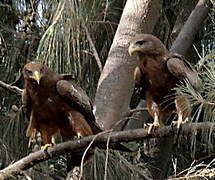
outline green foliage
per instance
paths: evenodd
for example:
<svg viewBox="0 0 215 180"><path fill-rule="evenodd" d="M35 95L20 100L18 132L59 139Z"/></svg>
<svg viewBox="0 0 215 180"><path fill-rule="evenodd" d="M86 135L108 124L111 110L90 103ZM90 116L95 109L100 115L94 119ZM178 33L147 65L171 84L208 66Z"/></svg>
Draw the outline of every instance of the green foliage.
<svg viewBox="0 0 215 180"><path fill-rule="evenodd" d="M100 73L97 62L96 63L92 46L95 46L99 57L99 61L104 64L114 32L108 32L105 28L113 27L111 24L106 22L104 18L108 18L109 8L105 13L105 4L103 1L93 0L82 0L84 1L73 0L67 1L65 0L55 4L50 11L54 12L51 16L50 24L40 40L37 52L37 59L44 62L58 73L71 73L92 98L94 97L97 83ZM93 44L88 43L91 39L95 43ZM106 37L110 35L110 39ZM103 25L99 24L103 22Z"/></svg>
<svg viewBox="0 0 215 180"><path fill-rule="evenodd" d="M202 86L197 90L192 87L188 81L185 81L182 85L177 88L178 91L181 91L186 98L192 108L192 115L190 119L191 122L215 122L215 95L214 91L215 77L215 38L214 34L215 30L214 25L214 16L215 10L213 6L210 10L209 15L200 33L201 38L198 42L201 48L198 50L194 44L193 47L195 51L199 58L195 60L197 63L196 68L202 81ZM211 129L202 131L201 135L197 136L195 132L188 135L182 135L179 140L179 144L175 151L174 157L177 161L177 173L188 167L194 159L198 159L202 157L207 157L211 153L213 153L215 148L214 143L215 138L214 133L214 127L211 127ZM195 171L192 167L188 169L191 169Z"/></svg>
<svg viewBox="0 0 215 180"><path fill-rule="evenodd" d="M86 180L90 180L94 179L96 180L100 180L104 179L105 175L107 179L116 180L127 180L127 179L131 180L144 179L151 178L150 172L147 170L146 166L142 163L136 163L130 162L123 156L118 152L116 151L109 151L108 154L108 158L107 162L108 164L106 169L105 167L107 152L104 150L96 149L94 155L93 161L89 162L86 166L84 170L84 175L83 179Z"/></svg>
<svg viewBox="0 0 215 180"><path fill-rule="evenodd" d="M38 54L37 59L42 61L57 72L62 73L69 73L73 74L76 79L80 82L82 82L82 86L86 87L86 89L91 90L91 93L95 92L95 80L97 80L99 75L98 69L95 62L94 57L90 56L91 52L88 41L87 41L84 29L85 22L93 19L92 7L94 9L93 13L97 12L98 4L93 1L90 3L96 4L88 8L85 6L89 6L89 1L61 1L55 8L55 13L52 18L50 25L42 37L39 44L37 54ZM84 5L86 11L82 11Z"/></svg>
<svg viewBox="0 0 215 180"><path fill-rule="evenodd" d="M121 13L123 5L116 0L107 1L93 0L49 0L27 1L23 0L19 1L0 1L0 13L1 17L0 22L0 80L9 83L13 82L13 84L22 88L23 84L21 76L22 67L26 62L34 60L39 60L45 63L56 72L61 73L68 73L72 74L86 91L91 98L95 95L96 86L100 73L97 63L93 54L92 46L89 42L90 38L95 47L102 65L104 65ZM6 167L10 163L24 156L32 150L27 148L28 140L25 136L27 121L25 120L21 111L14 112L13 118L10 114L15 103L20 108L20 97L11 94L0 88L0 121L1 125L0 130L0 168ZM27 173L31 177L35 179L51 179L60 177L65 177L65 157L60 157L49 161L36 166ZM86 28L89 33L88 38L86 34Z"/></svg>
<svg viewBox="0 0 215 180"><path fill-rule="evenodd" d="M59 73L71 73L87 92L89 96L93 99L96 90L96 86L100 73L90 39L95 47L102 65L104 65L124 5L124 1L112 0L43 0L34 1L15 0L11 1L0 1L0 80L10 83L14 81L16 86L22 87L23 83L19 80L20 78L22 66L28 61L37 60L44 62L55 71ZM212 59L214 60L214 25L215 19L214 12L214 7L212 7L208 18L199 36L195 41L196 48L196 53L201 59L198 65L198 70L203 81L203 87L198 91L194 90L187 82L178 89L184 93L191 104L195 106L192 121L214 121L214 103L215 95L213 91L215 82L215 71ZM20 108L20 97L11 94L0 88L0 169L30 152L27 146L28 141L25 137L25 132L27 123L23 116L22 111L15 112L11 117L12 105L16 104ZM163 6L163 16L157 26L155 33L168 44L173 27L177 16L181 9L181 1L176 0L172 2L168 1L164 1ZM50 179L65 178L65 158L64 156L39 164L26 173L34 179ZM139 157L139 153L129 158L129 162L115 152L114 156L110 155L110 167L108 177L113 176L117 173L119 178L126 174L130 177L137 179L142 176L143 163L139 164L131 162L133 157ZM193 148L199 149L206 144L206 147L213 145L213 139L211 135L199 137L205 141L199 141L193 136ZM187 146L182 150L179 158L183 159L179 169L187 166L192 159L190 156L190 150ZM104 159L105 153L98 151L94 165L86 168L94 168L98 173L99 169L104 170L104 164L98 164L100 159ZM117 169L112 168L118 163ZM87 29L89 33L87 36Z"/></svg>

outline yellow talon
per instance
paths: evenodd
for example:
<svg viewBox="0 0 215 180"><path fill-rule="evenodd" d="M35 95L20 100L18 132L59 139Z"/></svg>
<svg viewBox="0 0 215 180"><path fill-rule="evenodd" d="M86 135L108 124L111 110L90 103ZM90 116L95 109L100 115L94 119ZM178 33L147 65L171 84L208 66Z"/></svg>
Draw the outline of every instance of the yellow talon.
<svg viewBox="0 0 215 180"><path fill-rule="evenodd" d="M149 127L148 130L148 134L151 134L152 128L155 127L159 127L161 125L159 121L158 115L159 114L155 112L154 115L154 122L152 123L148 123Z"/></svg>
<svg viewBox="0 0 215 180"><path fill-rule="evenodd" d="M29 138L28 144L28 148L30 148L31 145L36 136L36 130L35 128Z"/></svg>
<svg viewBox="0 0 215 180"><path fill-rule="evenodd" d="M55 145L56 144L55 137L53 135L51 141L52 145Z"/></svg>
<svg viewBox="0 0 215 180"><path fill-rule="evenodd" d="M78 132L77 135L78 138L81 138L82 137L81 133Z"/></svg>
<svg viewBox="0 0 215 180"><path fill-rule="evenodd" d="M176 121L173 121L172 123L173 125L177 125L178 130L179 129L182 123L183 124L184 124L189 121L187 117L183 122L182 118L180 118Z"/></svg>
<svg viewBox="0 0 215 180"><path fill-rule="evenodd" d="M41 146L41 149L47 149L48 147L52 147L54 145L52 144L46 144L43 146Z"/></svg>
<svg viewBox="0 0 215 180"><path fill-rule="evenodd" d="M160 125L161 124L157 121L158 122L150 123L146 124L149 126L148 130L148 134L151 134L151 132L154 126L155 127L159 127Z"/></svg>
<svg viewBox="0 0 215 180"><path fill-rule="evenodd" d="M178 120L177 121L173 121L172 123L173 125L177 125L178 130L179 129L182 123L183 124L184 124L189 121L188 118L188 116L183 122L183 117L181 112L179 112L178 116Z"/></svg>
<svg viewBox="0 0 215 180"><path fill-rule="evenodd" d="M186 112L184 108L183 110L184 106L183 108L182 104L183 106L182 101L186 102L186 99L182 96L178 97L180 96L178 96L175 101L176 111L176 112L178 116L178 120L174 121L172 121L173 126L174 125L177 125L178 130L179 129L182 123L183 124L184 124L189 121L189 107L186 108L188 108Z"/></svg>

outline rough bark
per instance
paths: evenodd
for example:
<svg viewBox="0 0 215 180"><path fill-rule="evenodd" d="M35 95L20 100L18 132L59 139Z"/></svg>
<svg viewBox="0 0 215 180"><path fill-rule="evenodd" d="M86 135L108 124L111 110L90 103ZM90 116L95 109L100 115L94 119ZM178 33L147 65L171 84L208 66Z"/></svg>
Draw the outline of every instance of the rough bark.
<svg viewBox="0 0 215 180"><path fill-rule="evenodd" d="M133 89L133 75L134 69L138 64L138 59L134 57L129 57L127 50L129 41L131 37L138 33L148 33L152 32L154 26L159 17L160 11L160 2L156 0L128 0L126 4L116 33L105 65L97 86L97 91L95 99L96 108L95 110L95 114L98 124L104 129L109 129L124 116L122 115L127 112L129 105Z"/></svg>
<svg viewBox="0 0 215 180"><path fill-rule="evenodd" d="M124 130L133 129L144 128L144 126L148 121L149 123L151 118L152 120L152 118L148 112L147 110L143 111L140 111L133 113L125 127ZM141 100L137 107L137 109L142 108L147 108L146 106L146 102L143 100Z"/></svg>
<svg viewBox="0 0 215 180"><path fill-rule="evenodd" d="M41 162L63 154L80 151L85 149L88 145L94 138L93 146L99 146L102 144L106 144L110 137L110 143L122 142L126 142L136 140L146 139L153 138L159 138L163 137L172 136L176 134L178 130L176 127L170 126L163 126L155 131L149 135L146 129L140 129L124 131L103 133L99 135L90 136L79 139L58 144L51 147L46 150L40 150L36 152L30 154L11 165L0 171L0 179L3 179L11 175L27 169ZM206 122L207 123L188 123L182 126L183 134L187 135L193 132L200 133L204 132L205 128L213 132L215 131L215 124Z"/></svg>

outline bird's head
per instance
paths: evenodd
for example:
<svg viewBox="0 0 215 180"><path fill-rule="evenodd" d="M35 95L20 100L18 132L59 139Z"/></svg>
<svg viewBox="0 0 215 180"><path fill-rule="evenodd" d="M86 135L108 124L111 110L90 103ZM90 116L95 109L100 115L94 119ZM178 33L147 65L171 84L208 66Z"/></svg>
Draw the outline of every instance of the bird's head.
<svg viewBox="0 0 215 180"><path fill-rule="evenodd" d="M35 81L39 86L40 82L40 81L43 75L44 71L45 65L41 64L43 63L35 62L30 62L28 63L24 66L23 71L24 79L31 80Z"/></svg>
<svg viewBox="0 0 215 180"><path fill-rule="evenodd" d="M137 35L130 41L129 45L128 52L130 56L135 53L140 54L158 54L162 53L166 51L166 49L163 44L159 39L154 36L150 34L140 34L138 35Z"/></svg>

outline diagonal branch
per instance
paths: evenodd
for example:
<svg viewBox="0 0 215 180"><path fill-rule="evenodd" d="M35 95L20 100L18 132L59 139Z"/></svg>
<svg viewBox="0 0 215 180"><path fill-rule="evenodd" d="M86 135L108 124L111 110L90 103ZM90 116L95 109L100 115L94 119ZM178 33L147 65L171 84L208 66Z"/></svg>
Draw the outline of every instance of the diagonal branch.
<svg viewBox="0 0 215 180"><path fill-rule="evenodd" d="M90 33L88 29L85 24L82 24L82 25L85 30L87 37L88 40L91 48L92 48L93 54L95 58L101 74L102 70L102 64L97 51L95 46L90 35Z"/></svg>
<svg viewBox="0 0 215 180"><path fill-rule="evenodd" d="M54 146L47 149L47 151L41 150L30 154L11 165L0 171L0 179L3 179L19 172L30 168L39 163L57 156L68 153L80 151L85 149L92 140L95 139L93 145L94 147L106 144L109 137L110 139L110 143L125 142L153 138L157 138L175 135L178 131L177 127L169 126L164 126L154 131L152 134L148 134L147 129L139 129L123 131L113 132L102 133L101 135L95 135L86 137L79 139L58 144ZM189 123L182 125L182 129L183 133L187 134L192 132L196 132L201 133L205 129L210 129L210 131L215 131L215 123L205 122L207 123Z"/></svg>
<svg viewBox="0 0 215 180"><path fill-rule="evenodd" d="M21 89L15 86L12 86L3 82L4 81L0 81L0 87L1 87L10 91L11 92L15 93L19 95L21 95L23 91L23 89Z"/></svg>
<svg viewBox="0 0 215 180"><path fill-rule="evenodd" d="M196 34L202 25L203 21L206 19L209 9L206 4L207 4L207 0L199 0L196 6L190 15L185 24L181 30L178 36L174 42L170 50L171 52L175 52L177 53L185 56L187 52L193 41Z"/></svg>

